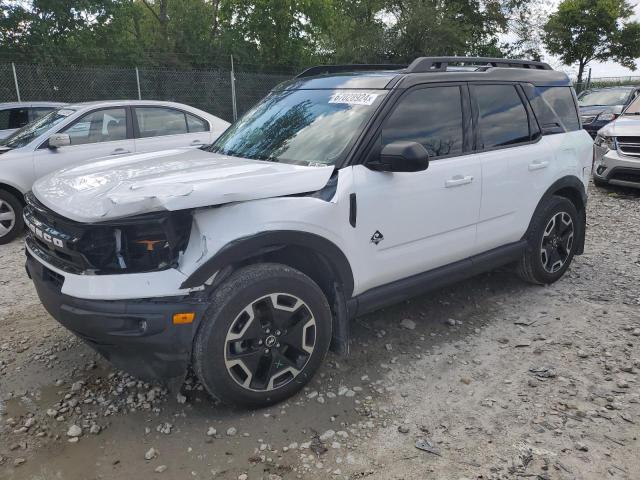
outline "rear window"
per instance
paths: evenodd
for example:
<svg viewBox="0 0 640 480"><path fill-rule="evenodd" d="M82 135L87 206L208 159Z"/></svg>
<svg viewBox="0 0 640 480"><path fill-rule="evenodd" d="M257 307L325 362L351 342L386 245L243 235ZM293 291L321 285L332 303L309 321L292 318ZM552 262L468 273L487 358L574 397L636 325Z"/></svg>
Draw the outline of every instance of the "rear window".
<svg viewBox="0 0 640 480"><path fill-rule="evenodd" d="M477 102L479 114L479 149L488 149L515 145L530 141L529 121L526 109L514 85L472 85L471 90Z"/></svg>
<svg viewBox="0 0 640 480"><path fill-rule="evenodd" d="M547 130L557 128L559 133L580 130L580 125L576 105L571 87L536 87L525 89L529 98L535 114L542 128Z"/></svg>
<svg viewBox="0 0 640 480"><path fill-rule="evenodd" d="M13 108L13 109L0 110L0 130L11 129L16 129L20 128L25 125L29 122L28 116L28 112L27 108Z"/></svg>

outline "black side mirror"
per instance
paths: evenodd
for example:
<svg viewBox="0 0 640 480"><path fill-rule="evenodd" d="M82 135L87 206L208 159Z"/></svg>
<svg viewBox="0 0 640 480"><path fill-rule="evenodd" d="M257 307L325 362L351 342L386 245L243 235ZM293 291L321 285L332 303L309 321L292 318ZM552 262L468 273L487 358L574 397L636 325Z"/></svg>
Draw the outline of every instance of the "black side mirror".
<svg viewBox="0 0 640 480"><path fill-rule="evenodd" d="M397 141L383 147L378 157L368 160L365 166L372 170L387 172L414 172L426 170L429 164L429 155L424 146L417 142L401 141Z"/></svg>

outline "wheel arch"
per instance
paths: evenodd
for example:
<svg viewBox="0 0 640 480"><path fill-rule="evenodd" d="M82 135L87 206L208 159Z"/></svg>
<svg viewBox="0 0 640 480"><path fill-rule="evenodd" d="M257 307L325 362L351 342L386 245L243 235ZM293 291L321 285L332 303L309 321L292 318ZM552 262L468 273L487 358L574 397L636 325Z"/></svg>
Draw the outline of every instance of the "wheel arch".
<svg viewBox="0 0 640 480"><path fill-rule="evenodd" d="M198 287L206 284L212 276L216 275L211 285L206 288L214 289L234 271L249 264L268 262L281 263L300 271L315 281L327 297L333 314L333 329L332 350L342 354L348 353L349 321L347 309L347 299L351 298L354 288L354 280L352 268L346 256L336 244L325 238L312 233L295 231L272 231L263 232L236 240L227 244L189 276L180 287L184 289Z"/></svg>
<svg viewBox="0 0 640 480"><path fill-rule="evenodd" d="M11 185L6 183L0 182L0 190L2 190L6 191L16 197L17 200L24 206L26 203L24 199L24 194L17 188Z"/></svg>
<svg viewBox="0 0 640 480"><path fill-rule="evenodd" d="M541 198L534 212L533 218L540 207L548 198L555 195L566 198L574 204L578 213L579 219L579 227L578 242L576 248L576 255L584 253L585 236L586 228L586 215L587 193L585 186L577 176L569 175L559 179L550 186ZM524 238L527 239L533 225L530 223L525 234Z"/></svg>

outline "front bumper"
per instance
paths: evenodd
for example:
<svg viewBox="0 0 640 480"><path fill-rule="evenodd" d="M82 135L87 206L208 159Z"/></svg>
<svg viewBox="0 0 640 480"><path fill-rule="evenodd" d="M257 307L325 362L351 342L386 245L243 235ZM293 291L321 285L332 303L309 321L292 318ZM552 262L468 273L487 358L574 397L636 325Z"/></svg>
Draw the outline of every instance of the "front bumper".
<svg viewBox="0 0 640 480"><path fill-rule="evenodd" d="M190 361L193 336L198 323L204 314L208 304L202 300L191 296L160 299L116 300L89 300L72 297L61 292L64 277L46 266L27 252L26 270L34 284L43 306L56 320L108 360L116 367L144 380L168 380L185 375ZM193 324L173 325L173 314L184 312L196 312Z"/></svg>
<svg viewBox="0 0 640 480"><path fill-rule="evenodd" d="M620 154L617 150L610 150L595 145L593 173L594 178L602 182L625 187L640 188L640 157L634 157Z"/></svg>

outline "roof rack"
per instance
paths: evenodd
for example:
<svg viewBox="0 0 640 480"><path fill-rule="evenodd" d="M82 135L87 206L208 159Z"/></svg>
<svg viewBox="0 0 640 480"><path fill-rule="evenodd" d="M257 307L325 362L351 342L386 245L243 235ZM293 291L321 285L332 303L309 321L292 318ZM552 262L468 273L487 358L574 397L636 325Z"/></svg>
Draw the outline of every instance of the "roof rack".
<svg viewBox="0 0 640 480"><path fill-rule="evenodd" d="M387 70L398 70L406 68L408 65L388 64L351 64L347 65L321 65L308 68L296 76L296 78L300 78L314 76L324 74L338 73L343 72L364 71Z"/></svg>
<svg viewBox="0 0 640 480"><path fill-rule="evenodd" d="M482 57L419 57L412 62L406 69L407 73L445 72L450 64L454 64L475 65L481 68L484 67L516 68L543 70L553 70L551 66L546 63L527 60L498 58Z"/></svg>

